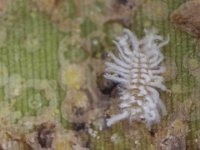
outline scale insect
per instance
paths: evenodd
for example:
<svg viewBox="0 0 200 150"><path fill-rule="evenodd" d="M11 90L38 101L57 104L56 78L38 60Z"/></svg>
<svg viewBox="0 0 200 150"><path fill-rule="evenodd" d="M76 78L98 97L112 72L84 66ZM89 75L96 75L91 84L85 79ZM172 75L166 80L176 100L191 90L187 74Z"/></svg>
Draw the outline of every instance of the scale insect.
<svg viewBox="0 0 200 150"><path fill-rule="evenodd" d="M130 30L124 29L122 36L117 38L114 42L118 50L118 57L111 52L108 53L109 58L110 56L111 61L106 61L105 63L106 67L104 77L109 80L110 80L119 84L120 104L119 103L120 113L116 114L107 119L106 123L108 127L118 122L125 119L129 119L129 121L135 121L144 122L149 129L151 128L152 124L160 122L160 113L165 116L167 113L165 106L161 100L159 94L158 90L168 91L163 82L165 81L161 74L165 72L165 67L161 64L164 58L164 57L160 49L169 42L169 37L164 39L162 36L158 35L158 31L154 29L150 30L144 29L145 35L142 39L138 39Z"/></svg>

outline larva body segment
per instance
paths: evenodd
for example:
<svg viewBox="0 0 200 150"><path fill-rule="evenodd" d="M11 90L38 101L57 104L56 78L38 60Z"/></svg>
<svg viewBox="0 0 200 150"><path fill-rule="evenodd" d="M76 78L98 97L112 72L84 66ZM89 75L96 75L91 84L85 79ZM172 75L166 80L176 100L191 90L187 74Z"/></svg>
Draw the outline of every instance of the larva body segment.
<svg viewBox="0 0 200 150"><path fill-rule="evenodd" d="M157 34L157 30L145 30L145 37L139 40L130 30L124 28L124 35L116 39L118 40L113 42L116 44L119 53L117 58L112 52L109 52L109 56L112 60L111 62L105 61L106 68L104 77L109 80L119 83L120 97L120 102L119 106L121 113L111 116L111 118L107 119L107 126L110 126L115 123L119 121L124 119L128 119L131 121L140 121L145 123L149 129L153 123L158 123L160 120L160 111L163 115L167 115L166 109L159 96L159 92L156 90L160 89L164 91L167 90L163 83L164 79L161 75L165 70L165 66L160 65L164 58L163 54L161 52L161 48L169 42L169 38L163 39L163 37Z"/></svg>

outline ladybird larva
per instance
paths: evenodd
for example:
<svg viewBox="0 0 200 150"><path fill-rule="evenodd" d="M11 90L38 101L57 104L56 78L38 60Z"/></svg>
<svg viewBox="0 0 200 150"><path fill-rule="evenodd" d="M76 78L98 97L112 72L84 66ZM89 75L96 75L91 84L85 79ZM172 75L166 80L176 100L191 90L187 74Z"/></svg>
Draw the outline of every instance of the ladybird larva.
<svg viewBox="0 0 200 150"><path fill-rule="evenodd" d="M134 33L127 29L124 29L124 33L123 36L119 37L114 42L117 48L119 53L117 58L112 52L107 53L111 60L105 62L106 67L104 77L109 80L119 83L120 101L119 107L121 112L108 118L106 124L110 126L121 120L128 119L131 121L135 121L144 122L149 129L153 123L158 123L160 120L160 112L162 115L166 115L167 113L165 106L161 100L159 94L158 90L160 89L166 91L167 89L163 83L165 78L161 77L165 70L165 67L160 63L163 61L164 57L160 49L169 42L169 37L164 39L162 36L158 35L158 31L154 29L150 30L144 29L145 34L144 38L140 39L137 38Z"/></svg>

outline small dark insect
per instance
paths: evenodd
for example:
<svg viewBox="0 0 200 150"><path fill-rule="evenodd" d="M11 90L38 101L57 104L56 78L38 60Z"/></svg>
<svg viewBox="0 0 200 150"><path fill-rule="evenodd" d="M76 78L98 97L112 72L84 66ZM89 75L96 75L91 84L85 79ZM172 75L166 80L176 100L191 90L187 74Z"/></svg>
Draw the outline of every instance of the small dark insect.
<svg viewBox="0 0 200 150"><path fill-rule="evenodd" d="M118 84L111 81L107 80L103 77L103 74L102 74L98 76L97 77L97 85L99 89L102 93L103 94L111 96L113 92L116 88Z"/></svg>
<svg viewBox="0 0 200 150"><path fill-rule="evenodd" d="M85 123L73 123L72 126L73 129L77 131L79 131L84 130L86 126L85 127Z"/></svg>
<svg viewBox="0 0 200 150"><path fill-rule="evenodd" d="M75 114L76 116L80 116L84 114L85 111L84 108L78 107L79 108L75 107L74 110L75 110Z"/></svg>
<svg viewBox="0 0 200 150"><path fill-rule="evenodd" d="M154 128L152 128L149 132L152 137L155 137L155 134L156 132Z"/></svg>
<svg viewBox="0 0 200 150"><path fill-rule="evenodd" d="M128 0L118 0L118 4L119 3L124 5L127 4Z"/></svg>
<svg viewBox="0 0 200 150"><path fill-rule="evenodd" d="M52 143L54 136L55 129L55 125L46 123L44 123L38 128L37 137L38 141L42 148L50 148L52 147Z"/></svg>

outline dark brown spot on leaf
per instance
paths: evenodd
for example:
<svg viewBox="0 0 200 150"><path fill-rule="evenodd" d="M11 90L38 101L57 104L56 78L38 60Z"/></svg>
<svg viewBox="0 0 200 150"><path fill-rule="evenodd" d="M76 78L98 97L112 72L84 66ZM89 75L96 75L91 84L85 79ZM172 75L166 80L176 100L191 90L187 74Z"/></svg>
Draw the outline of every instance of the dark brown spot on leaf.
<svg viewBox="0 0 200 150"><path fill-rule="evenodd" d="M177 9L173 12L171 16L171 20L175 25L176 26L182 30L182 31L186 32L195 37L200 37L200 5L200 1L189 1L183 4Z"/></svg>
<svg viewBox="0 0 200 150"><path fill-rule="evenodd" d="M37 137L38 141L42 148L50 148L52 147L53 137L54 139L54 134L55 130L53 129L55 129L55 125L46 123L44 123L38 128Z"/></svg>
<svg viewBox="0 0 200 150"><path fill-rule="evenodd" d="M137 0L137 2L134 0L111 0L111 2L109 8L109 9L106 15L107 17L106 22L116 22L121 24L127 27L129 27L132 23L132 19L135 13L135 12L139 6L143 2L139 3Z"/></svg>

